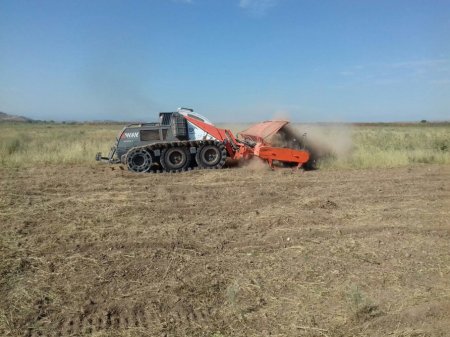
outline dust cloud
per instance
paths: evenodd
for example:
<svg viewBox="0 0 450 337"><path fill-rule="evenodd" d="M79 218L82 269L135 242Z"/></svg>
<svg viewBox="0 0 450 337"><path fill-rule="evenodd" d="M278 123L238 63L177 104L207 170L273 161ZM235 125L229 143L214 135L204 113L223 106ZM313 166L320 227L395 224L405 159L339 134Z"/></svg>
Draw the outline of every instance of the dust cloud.
<svg viewBox="0 0 450 337"><path fill-rule="evenodd" d="M294 148L295 149L305 149L311 153L311 160L307 163L306 167L310 169L316 168L317 164L322 161L331 158L338 159L342 159L348 156L352 150L352 131L350 126L339 124L327 124L323 125L317 124L289 124L281 129L276 135L272 137L271 142L274 146Z"/></svg>
<svg viewBox="0 0 450 337"><path fill-rule="evenodd" d="M340 123L310 123L306 124L300 123L289 123L273 136L271 140L272 145L276 146L294 148L302 148L308 150L311 155L311 161L308 163L310 168L316 168L316 164L327 159L344 159L350 156L353 150L352 127L350 124ZM288 121L291 119L288 111L281 110L274 113L272 120L284 120Z"/></svg>
<svg viewBox="0 0 450 337"><path fill-rule="evenodd" d="M343 159L347 157L351 154L353 146L352 137L352 126L341 124L333 124L319 125L307 124L305 125L299 125L287 126L295 135L301 135L303 138L305 147L310 150L313 156L319 161L331 157L339 159Z"/></svg>

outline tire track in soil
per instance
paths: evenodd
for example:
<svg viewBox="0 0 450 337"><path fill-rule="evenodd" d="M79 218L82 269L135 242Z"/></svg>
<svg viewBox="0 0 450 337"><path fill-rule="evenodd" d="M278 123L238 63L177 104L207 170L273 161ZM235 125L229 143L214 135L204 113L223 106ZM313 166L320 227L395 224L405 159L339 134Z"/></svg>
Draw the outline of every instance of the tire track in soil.
<svg viewBox="0 0 450 337"><path fill-rule="evenodd" d="M40 330L47 331L51 331L47 325L43 323L35 329L27 332L23 337L65 337L82 335L111 330L144 329L150 331L160 327L164 330L177 330L178 326L183 330L190 327L195 328L201 327L208 323L216 313L215 309L209 308L200 310L192 308L192 306L187 305L183 306L178 306L169 312L153 308L156 310L147 310L141 306L135 306L130 310L126 308L119 309L115 307L94 311L88 314L80 313L62 320L55 327L54 334L46 335ZM162 321L161 317L168 317Z"/></svg>

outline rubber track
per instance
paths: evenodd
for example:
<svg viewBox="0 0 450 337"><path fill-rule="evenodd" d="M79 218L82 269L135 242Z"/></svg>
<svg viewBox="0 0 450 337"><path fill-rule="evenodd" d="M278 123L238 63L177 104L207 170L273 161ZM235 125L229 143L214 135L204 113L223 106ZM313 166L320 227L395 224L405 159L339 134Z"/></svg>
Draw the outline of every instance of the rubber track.
<svg viewBox="0 0 450 337"><path fill-rule="evenodd" d="M144 148L151 151L158 150L162 151L167 148L174 147L196 147L197 151L202 145L211 145L222 142L215 140L202 140L198 141L178 141L166 143L158 143L135 147L130 149L128 152L133 149ZM150 171L144 172L134 172L137 173L148 173L152 174L165 173L179 173L191 171L196 170L200 170L215 169L213 168L202 168L197 166L195 167L189 167L181 171L172 170L168 171L161 169L150 169ZM153 153L151 157L154 157Z"/></svg>

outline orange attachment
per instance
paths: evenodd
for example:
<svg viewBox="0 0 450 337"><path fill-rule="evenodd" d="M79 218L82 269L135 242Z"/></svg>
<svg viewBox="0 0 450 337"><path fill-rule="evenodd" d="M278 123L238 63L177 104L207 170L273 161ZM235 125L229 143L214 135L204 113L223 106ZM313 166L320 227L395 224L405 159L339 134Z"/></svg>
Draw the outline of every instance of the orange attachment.
<svg viewBox="0 0 450 337"><path fill-rule="evenodd" d="M289 123L288 121L280 120L276 120L274 121L266 121L255 124L243 131L238 134L239 137L243 137L245 139L249 139L254 141L257 143L262 143L267 144L271 136L275 135L279 130Z"/></svg>
<svg viewBox="0 0 450 337"><path fill-rule="evenodd" d="M296 150L288 148L283 148L257 145L254 149L254 155L259 157L268 161L270 166L273 168L273 161L288 162L297 163L299 167L308 161L310 156L308 152L300 150Z"/></svg>
<svg viewBox="0 0 450 337"><path fill-rule="evenodd" d="M215 139L221 142L224 142L229 156L233 159L249 159L253 156L257 156L267 161L272 169L273 167L273 161L288 163L296 163L298 167L307 162L310 156L307 151L291 149L291 148L272 147L270 143L270 138L286 125L290 122L281 120L271 121L267 121L256 124L238 134L247 141L254 141L254 145L237 140L230 130L218 128L213 125L203 122L188 116L184 116L188 121L205 131Z"/></svg>

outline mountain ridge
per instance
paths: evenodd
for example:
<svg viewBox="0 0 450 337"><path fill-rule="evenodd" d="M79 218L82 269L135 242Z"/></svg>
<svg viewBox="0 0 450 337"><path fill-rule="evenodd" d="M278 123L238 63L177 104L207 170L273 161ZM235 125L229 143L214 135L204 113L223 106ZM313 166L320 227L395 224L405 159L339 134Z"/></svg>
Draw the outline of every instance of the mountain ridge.
<svg viewBox="0 0 450 337"><path fill-rule="evenodd" d="M29 118L22 116L8 114L0 111L0 122L32 122L33 120Z"/></svg>

